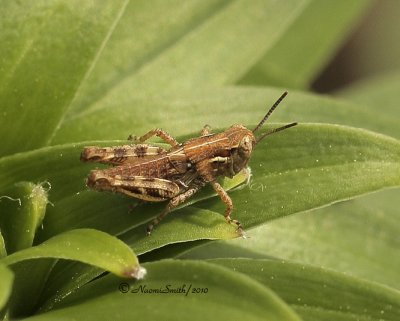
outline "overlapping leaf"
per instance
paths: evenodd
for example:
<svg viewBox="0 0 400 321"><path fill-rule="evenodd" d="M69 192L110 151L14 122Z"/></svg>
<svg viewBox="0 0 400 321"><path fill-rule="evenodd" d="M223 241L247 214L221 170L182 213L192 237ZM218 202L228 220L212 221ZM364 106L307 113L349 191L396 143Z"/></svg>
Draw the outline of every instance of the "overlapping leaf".
<svg viewBox="0 0 400 321"><path fill-rule="evenodd" d="M379 320L397 320L400 313L400 296L399 292L374 283L363 281L331 271L283 261L277 261L246 259L222 259L209 261L247 275L274 290L282 298L305 320Z"/></svg>
<svg viewBox="0 0 400 321"><path fill-rule="evenodd" d="M115 310L126 319L144 316L150 319L162 318L166 320L186 319L197 320L209 320L217 318L256 320L301 320L282 300L281 301L272 291L250 278L217 266L198 261L188 262L172 261L161 261L144 265L148 271L148 277L140 282L125 282L113 277L106 277L93 282L74 295L72 295L55 310L26 320L42 320L66 318L70 318L79 314L82 320L94 320L111 318L115 317ZM192 292L198 289L199 293ZM239 300L238 293L242 294ZM159 292L164 290L164 294Z"/></svg>
<svg viewBox="0 0 400 321"><path fill-rule="evenodd" d="M2 310L6 303L11 293L12 289L13 275L11 271L6 267L2 264L0 264L0 278L2 281L0 284L0 310Z"/></svg>
<svg viewBox="0 0 400 321"><path fill-rule="evenodd" d="M96 62L96 58L104 43L123 12L127 1L120 0L102 4L77 1L37 1L26 3L5 0L0 3L1 42L0 53L1 60L0 67L0 103L2 122L0 133L2 140L1 156L40 147L47 144L64 115L81 83Z"/></svg>

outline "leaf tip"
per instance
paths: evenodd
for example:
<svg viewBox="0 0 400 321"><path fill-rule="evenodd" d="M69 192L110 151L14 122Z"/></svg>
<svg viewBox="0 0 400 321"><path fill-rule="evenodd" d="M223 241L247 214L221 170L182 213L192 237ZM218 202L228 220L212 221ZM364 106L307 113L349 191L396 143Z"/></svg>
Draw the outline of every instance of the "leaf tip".
<svg viewBox="0 0 400 321"><path fill-rule="evenodd" d="M139 265L138 265L124 271L123 275L126 277L130 278L134 278L138 280L139 280L143 279L146 275L147 274L147 270L143 267Z"/></svg>

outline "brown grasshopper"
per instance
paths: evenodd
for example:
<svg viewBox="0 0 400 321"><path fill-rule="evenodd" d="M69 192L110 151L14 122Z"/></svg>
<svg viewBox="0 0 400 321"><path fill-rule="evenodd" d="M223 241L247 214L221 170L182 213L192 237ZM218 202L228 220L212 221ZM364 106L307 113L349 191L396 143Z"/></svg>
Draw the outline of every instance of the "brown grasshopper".
<svg viewBox="0 0 400 321"><path fill-rule="evenodd" d="M241 125L234 125L223 132L212 134L208 125L204 126L199 137L190 139L183 143L177 141L167 133L160 129L154 129L140 137L129 136L128 140L132 140L135 144L110 147L99 147L93 146L85 147L81 154L81 161L115 165L107 169L90 171L87 180L87 186L95 190L121 193L144 201L155 202L170 200L164 210L148 225L147 230L148 235L167 213L189 198L205 185L210 184L226 206L224 217L228 223L234 223L242 233L241 223L231 218L233 206L231 198L217 181L217 177L232 177L246 167L254 147L266 136L297 125L297 123L292 123L266 132L256 139L254 134L264 123L288 93L284 92L254 129L250 130ZM170 150L142 143L154 136L158 136L171 146Z"/></svg>

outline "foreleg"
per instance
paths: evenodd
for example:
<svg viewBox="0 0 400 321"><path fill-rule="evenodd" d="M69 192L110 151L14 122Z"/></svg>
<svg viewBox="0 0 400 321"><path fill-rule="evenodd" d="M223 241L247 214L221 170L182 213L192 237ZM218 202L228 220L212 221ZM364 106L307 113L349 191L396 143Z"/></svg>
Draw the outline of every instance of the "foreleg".
<svg viewBox="0 0 400 321"><path fill-rule="evenodd" d="M240 222L237 220L231 218L231 213L233 209L233 204L231 199L227 193L218 182L214 181L210 182L210 183L216 192L220 197L222 201L226 206L226 209L224 215L228 223L236 225L239 231L242 231L242 227Z"/></svg>

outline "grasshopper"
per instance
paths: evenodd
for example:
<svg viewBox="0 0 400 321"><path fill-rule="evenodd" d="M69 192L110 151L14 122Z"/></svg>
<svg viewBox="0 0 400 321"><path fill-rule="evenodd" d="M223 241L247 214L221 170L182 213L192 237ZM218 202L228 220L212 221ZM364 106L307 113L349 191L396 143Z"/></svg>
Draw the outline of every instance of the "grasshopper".
<svg viewBox="0 0 400 321"><path fill-rule="evenodd" d="M254 129L250 130L242 125L234 125L220 133L211 133L210 127L206 125L201 131L200 137L192 138L181 144L162 129L154 129L139 137L133 136L127 138L135 144L109 147L103 147L89 146L84 148L81 154L81 161L88 162L95 162L112 165L110 168L90 171L86 183L88 187L98 191L108 191L120 193L140 200L152 202L169 201L164 209L147 227L147 235L150 235L154 227L172 210L189 198L205 185L210 184L226 206L224 215L227 222L236 225L239 232L242 232L242 227L239 221L231 218L233 203L227 193L217 181L217 177L232 177L246 167L255 146L266 136L297 125L297 123L291 123L284 126L267 131L257 138L253 135L264 123L288 93L284 92ZM156 135L172 147L168 149L142 143Z"/></svg>

